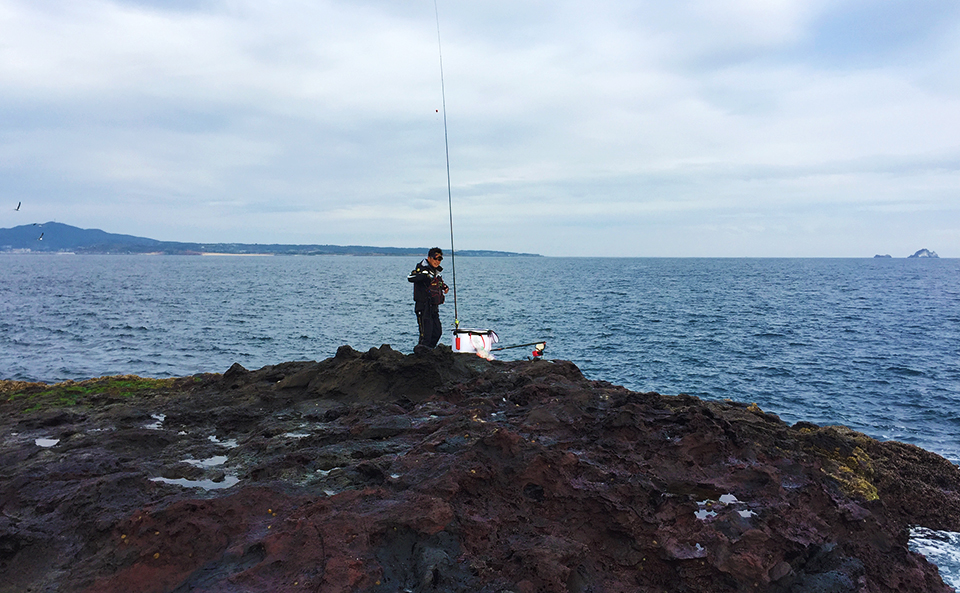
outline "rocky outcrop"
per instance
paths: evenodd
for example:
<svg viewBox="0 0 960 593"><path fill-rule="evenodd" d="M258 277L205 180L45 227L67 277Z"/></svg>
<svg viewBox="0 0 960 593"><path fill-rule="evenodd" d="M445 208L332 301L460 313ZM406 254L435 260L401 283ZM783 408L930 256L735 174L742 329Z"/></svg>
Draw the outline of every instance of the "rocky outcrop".
<svg viewBox="0 0 960 593"><path fill-rule="evenodd" d="M319 362L292 362L250 371L236 364L225 373L163 380L117 377L54 385L1 382L0 591L121 592L252 591L581 592L946 592L935 567L907 549L909 526L960 531L960 471L945 459L910 445L877 441L842 427L790 426L752 405L630 391L604 382L586 380L573 363L561 361L494 362L441 349L408 357L385 346L362 354L343 346L334 358Z"/></svg>
<svg viewBox="0 0 960 593"><path fill-rule="evenodd" d="M924 248L919 250L912 255L908 256L908 258L939 258L936 252L930 251Z"/></svg>

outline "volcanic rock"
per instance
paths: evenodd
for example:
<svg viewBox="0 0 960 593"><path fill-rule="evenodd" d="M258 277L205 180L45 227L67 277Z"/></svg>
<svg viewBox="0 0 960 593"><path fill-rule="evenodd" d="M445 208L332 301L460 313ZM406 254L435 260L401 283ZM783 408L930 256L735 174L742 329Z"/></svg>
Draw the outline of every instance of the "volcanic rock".
<svg viewBox="0 0 960 593"><path fill-rule="evenodd" d="M584 377L569 361L489 361L444 349L406 356L385 346L361 354L345 345L329 360L290 362L251 371L236 364L224 373L171 379L111 377L53 385L0 382L0 592L126 593L307 591L340 592L682 592L865 593L950 591L933 565L907 547L910 526L960 531L960 470L945 459L908 444L878 441L840 426L789 425L754 405L638 392Z"/></svg>

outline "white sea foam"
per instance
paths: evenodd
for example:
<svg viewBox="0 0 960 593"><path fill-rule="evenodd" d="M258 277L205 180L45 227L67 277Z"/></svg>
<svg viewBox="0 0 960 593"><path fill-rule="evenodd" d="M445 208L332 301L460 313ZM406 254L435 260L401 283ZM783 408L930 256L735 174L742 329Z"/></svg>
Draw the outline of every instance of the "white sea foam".
<svg viewBox="0 0 960 593"><path fill-rule="evenodd" d="M910 532L909 548L913 551L924 555L929 562L937 565L942 579L948 585L960 591L960 533L941 531L936 531L921 527L913 527Z"/></svg>

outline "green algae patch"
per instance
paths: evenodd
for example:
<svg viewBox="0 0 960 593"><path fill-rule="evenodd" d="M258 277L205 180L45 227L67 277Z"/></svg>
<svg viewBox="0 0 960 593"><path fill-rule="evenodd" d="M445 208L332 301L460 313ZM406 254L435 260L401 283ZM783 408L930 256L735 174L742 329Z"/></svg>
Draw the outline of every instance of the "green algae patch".
<svg viewBox="0 0 960 593"><path fill-rule="evenodd" d="M26 413L55 408L79 406L91 406L136 397L150 396L169 392L175 388L176 379L161 379L147 378L131 375L101 377L78 382L69 381L52 385L39 383L29 383L6 381L0 383L0 396L5 402Z"/></svg>
<svg viewBox="0 0 960 593"><path fill-rule="evenodd" d="M860 456L866 457L866 453L857 447L858 456L849 458L843 461L829 460L825 463L822 471L837 482L845 495L861 498L866 501L874 501L879 499L878 490L871 481L873 477L873 472L864 470Z"/></svg>
<svg viewBox="0 0 960 593"><path fill-rule="evenodd" d="M879 500L878 490L873 483L875 472L873 460L860 445L867 436L844 427L826 427L817 429L802 429L801 433L806 441L806 450L822 460L821 471L834 480L845 495L868 501Z"/></svg>

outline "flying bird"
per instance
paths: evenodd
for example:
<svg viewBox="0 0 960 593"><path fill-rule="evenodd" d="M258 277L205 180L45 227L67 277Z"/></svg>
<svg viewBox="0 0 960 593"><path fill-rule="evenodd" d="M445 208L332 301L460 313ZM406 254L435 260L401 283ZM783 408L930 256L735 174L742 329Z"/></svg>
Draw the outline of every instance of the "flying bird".
<svg viewBox="0 0 960 593"><path fill-rule="evenodd" d="M19 211L19 210L21 206L22 202L18 202L18 204L16 208L15 207L15 211Z"/></svg>
<svg viewBox="0 0 960 593"><path fill-rule="evenodd" d="M38 241L42 241L44 233L42 232L39 238L38 237Z"/></svg>

